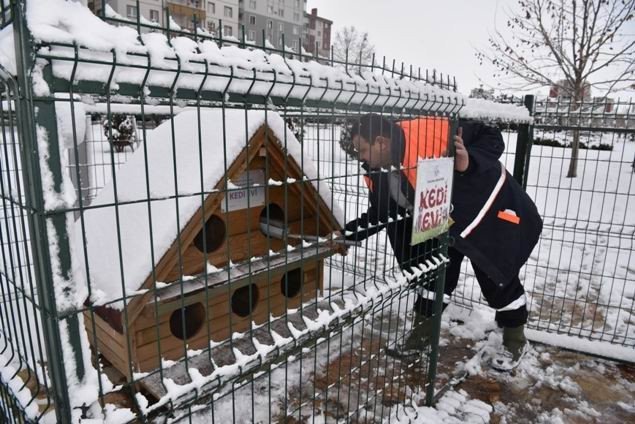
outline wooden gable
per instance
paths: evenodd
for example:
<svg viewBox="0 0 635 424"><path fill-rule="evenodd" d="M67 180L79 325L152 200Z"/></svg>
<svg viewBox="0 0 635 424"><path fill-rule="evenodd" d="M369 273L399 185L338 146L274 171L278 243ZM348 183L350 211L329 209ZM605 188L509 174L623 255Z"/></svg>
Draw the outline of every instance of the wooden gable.
<svg viewBox="0 0 635 424"><path fill-rule="evenodd" d="M247 260L253 257L267 256L270 250L279 251L286 248L285 242L265 235L260 231L260 219L263 214L270 218L282 211L284 220L290 233L323 236L341 228L330 209L311 182L305 179L301 166L291 156L287 155L272 131L263 125L253 136L241 153L229 166L225 176L216 184L199 209L192 217L168 250L158 262L153 275L151 271L140 289L152 289L155 281L169 283L179 283L182 276L194 276L204 272L208 264L218 267ZM255 171L264 174L264 202L233 210L228 205L226 194L237 191L227 182L239 180L244 173ZM211 243L201 243L204 222L207 226L206 235L217 233L214 226L220 219L224 225L223 241L216 246L206 246ZM129 322L133 321L153 295L151 291L144 295L135 297L129 304L128 311ZM281 186L266 184L270 180L282 182ZM301 241L290 239L286 243L293 245ZM269 213L263 212L269 206Z"/></svg>

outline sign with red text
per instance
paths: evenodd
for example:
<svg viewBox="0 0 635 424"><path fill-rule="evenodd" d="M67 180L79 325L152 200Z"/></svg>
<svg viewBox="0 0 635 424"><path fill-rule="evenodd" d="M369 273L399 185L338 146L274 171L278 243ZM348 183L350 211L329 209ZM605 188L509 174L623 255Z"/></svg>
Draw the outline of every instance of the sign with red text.
<svg viewBox="0 0 635 424"><path fill-rule="evenodd" d="M416 245L439 235L447 231L449 227L454 162L452 158L439 158L437 159L420 159L417 168L417 179L413 212L413 225L411 245Z"/></svg>

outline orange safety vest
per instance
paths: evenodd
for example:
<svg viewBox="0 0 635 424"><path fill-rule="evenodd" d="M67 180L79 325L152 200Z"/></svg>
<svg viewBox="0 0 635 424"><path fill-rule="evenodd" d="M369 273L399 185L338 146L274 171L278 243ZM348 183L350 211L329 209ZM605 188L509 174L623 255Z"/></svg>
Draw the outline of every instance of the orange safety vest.
<svg viewBox="0 0 635 424"><path fill-rule="evenodd" d="M447 156L448 150L449 128L449 119L442 117L422 117L396 123L404 130L405 153L402 162L403 171L412 187L416 188L417 172L417 166L419 158L436 158ZM365 177L366 182L371 191L373 190L372 181L367 175Z"/></svg>
<svg viewBox="0 0 635 424"><path fill-rule="evenodd" d="M402 163L403 171L406 175L412 187L416 187L417 173L417 166L419 158L439 158L447 155L448 151L449 123L449 119L442 117L424 117L411 120L399 122L398 125L403 129L405 137L405 151Z"/></svg>

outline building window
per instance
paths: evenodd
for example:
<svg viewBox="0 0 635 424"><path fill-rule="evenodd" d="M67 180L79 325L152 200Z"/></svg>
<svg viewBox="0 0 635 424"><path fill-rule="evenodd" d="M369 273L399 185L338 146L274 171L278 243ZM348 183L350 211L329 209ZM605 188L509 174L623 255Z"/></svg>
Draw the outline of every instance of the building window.
<svg viewBox="0 0 635 424"><path fill-rule="evenodd" d="M270 29L270 31L273 27L273 22L270 20L268 20L267 25L268 29Z"/></svg>
<svg viewBox="0 0 635 424"><path fill-rule="evenodd" d="M208 22L208 31L212 33L214 33L216 30L216 23L212 21Z"/></svg>
<svg viewBox="0 0 635 424"><path fill-rule="evenodd" d="M215 7L215 3L211 2L208 2L208 7L207 9L208 13L213 14L217 13L216 12Z"/></svg>
<svg viewBox="0 0 635 424"><path fill-rule="evenodd" d="M232 36L233 34L232 27L228 25L225 25L223 29L223 35L226 36Z"/></svg>
<svg viewBox="0 0 635 424"><path fill-rule="evenodd" d="M255 30L249 30L248 32L247 39L250 41L255 41L256 37L256 35Z"/></svg>
<svg viewBox="0 0 635 424"><path fill-rule="evenodd" d="M256 16L252 15L250 15L249 18L249 24L254 25L256 25Z"/></svg>
<svg viewBox="0 0 635 424"><path fill-rule="evenodd" d="M159 21L159 12L158 10L150 9L150 20L155 23Z"/></svg>
<svg viewBox="0 0 635 424"><path fill-rule="evenodd" d="M319 36L321 36L321 31L318 31L317 34Z"/></svg>
<svg viewBox="0 0 635 424"><path fill-rule="evenodd" d="M137 16L137 7L128 5L126 8L126 13L128 18L136 18Z"/></svg>
<svg viewBox="0 0 635 424"><path fill-rule="evenodd" d="M279 8L278 13L280 17L284 17L284 10L283 8Z"/></svg>
<svg viewBox="0 0 635 424"><path fill-rule="evenodd" d="M256 0L250 0L249 4L250 8L255 9L256 9Z"/></svg>
<svg viewBox="0 0 635 424"><path fill-rule="evenodd" d="M299 21L300 19L300 14L296 12L293 17L294 19L294 21Z"/></svg>
<svg viewBox="0 0 635 424"><path fill-rule="evenodd" d="M272 15L273 15L274 11L273 5L268 5L268 8L267 9L269 14Z"/></svg>
<svg viewBox="0 0 635 424"><path fill-rule="evenodd" d="M284 25L283 23L279 23L278 28L279 28L279 32L284 32Z"/></svg>
<svg viewBox="0 0 635 424"><path fill-rule="evenodd" d="M224 6L224 16L230 18L234 17L233 16L233 10L232 8L228 6Z"/></svg>
<svg viewBox="0 0 635 424"><path fill-rule="evenodd" d="M292 30L294 35L298 35L298 27L294 25Z"/></svg>
<svg viewBox="0 0 635 424"><path fill-rule="evenodd" d="M299 52L298 45L298 40L293 40L292 43L292 48L295 52Z"/></svg>

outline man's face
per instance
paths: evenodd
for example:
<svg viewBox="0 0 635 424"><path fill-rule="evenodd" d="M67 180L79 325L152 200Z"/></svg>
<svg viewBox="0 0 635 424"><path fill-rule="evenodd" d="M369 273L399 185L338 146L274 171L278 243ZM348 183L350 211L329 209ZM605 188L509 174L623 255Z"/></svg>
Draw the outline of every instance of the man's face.
<svg viewBox="0 0 635 424"><path fill-rule="evenodd" d="M390 163L389 141L382 137L377 137L374 143L370 144L364 137L357 135L352 140L354 148L358 153L359 160L367 164L372 169L378 169L382 167L388 167Z"/></svg>

